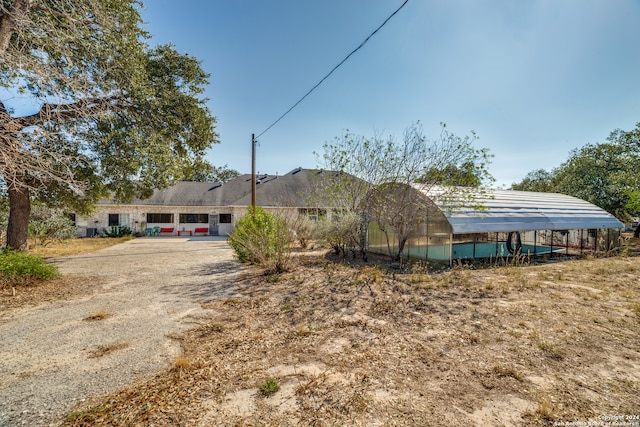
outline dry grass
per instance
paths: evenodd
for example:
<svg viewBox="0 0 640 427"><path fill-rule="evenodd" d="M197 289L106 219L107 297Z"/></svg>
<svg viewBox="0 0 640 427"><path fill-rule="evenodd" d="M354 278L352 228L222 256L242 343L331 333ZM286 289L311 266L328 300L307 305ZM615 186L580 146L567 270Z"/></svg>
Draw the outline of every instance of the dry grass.
<svg viewBox="0 0 640 427"><path fill-rule="evenodd" d="M88 357L91 358L97 358L102 357L115 352L129 347L129 343L123 342L118 342L116 343L101 345L97 346L97 347L89 352Z"/></svg>
<svg viewBox="0 0 640 427"><path fill-rule="evenodd" d="M75 255L89 253L131 240L134 237L128 236L118 238L77 238L59 241L51 242L44 246L36 245L30 241L30 246L29 253L46 258Z"/></svg>
<svg viewBox="0 0 640 427"><path fill-rule="evenodd" d="M103 320L112 316L112 314L106 310L105 309L101 309L91 314L83 319L83 320L88 321L98 321Z"/></svg>
<svg viewBox="0 0 640 427"><path fill-rule="evenodd" d="M304 264L273 279L258 272L240 284L241 296L208 304L213 313L202 325L181 337L185 361L177 362L153 379L130 387L106 398L94 399L65 419L64 426L115 425L249 426L266 425L452 425L548 426L556 421L590 421L601 415L637 413L640 390L640 283L640 258L628 255L612 258L575 260L543 265L506 266L475 270L461 266L447 272L431 273L419 266L405 272L386 266L307 256ZM267 398L255 387L266 383L265 378L277 379L278 391Z"/></svg>
<svg viewBox="0 0 640 427"><path fill-rule="evenodd" d="M33 280L26 286L20 286L14 296L12 286L0 283L0 316L4 310L38 305L47 302L70 299L92 294L101 288L102 282L94 277L67 276L45 281L41 280ZM29 251L31 254L48 258L89 253L130 240L131 236L121 238L81 238L49 243L45 246L32 247Z"/></svg>

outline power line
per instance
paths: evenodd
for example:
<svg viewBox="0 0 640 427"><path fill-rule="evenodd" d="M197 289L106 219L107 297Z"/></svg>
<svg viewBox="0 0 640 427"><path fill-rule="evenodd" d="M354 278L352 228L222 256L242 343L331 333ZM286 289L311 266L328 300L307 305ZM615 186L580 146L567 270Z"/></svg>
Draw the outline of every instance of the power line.
<svg viewBox="0 0 640 427"><path fill-rule="evenodd" d="M407 4L409 0L405 0L401 6L397 9L379 26L357 47L352 51L325 76L303 96L298 101L276 120L256 137L256 139L263 135L273 127L297 106L318 87L335 71L344 63L356 52L364 46L369 40L373 36L394 16Z"/></svg>

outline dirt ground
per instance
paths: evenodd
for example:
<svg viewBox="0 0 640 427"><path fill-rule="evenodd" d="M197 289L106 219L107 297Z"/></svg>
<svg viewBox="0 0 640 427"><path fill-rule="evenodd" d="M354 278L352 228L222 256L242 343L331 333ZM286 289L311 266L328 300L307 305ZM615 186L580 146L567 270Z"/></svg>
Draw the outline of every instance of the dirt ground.
<svg viewBox="0 0 640 427"><path fill-rule="evenodd" d="M195 326L198 318L206 312L201 303L217 298L226 298L235 295L233 276L241 271L224 239L200 238L147 238L137 239L96 252L54 259L64 277L35 286L17 288L16 297L6 288L0 289L0 426L26 425L33 426L48 425L88 397L116 391L136 380L147 379L168 366L181 353L180 344L174 337Z"/></svg>
<svg viewBox="0 0 640 427"><path fill-rule="evenodd" d="M478 268L459 266L449 271L434 272L420 264L409 267L373 260L367 264L333 257L325 251L300 252L290 273L267 276L251 267L228 279L234 294L209 296L187 332L171 335L182 348L169 365L154 376L144 376L115 392L93 395L53 423L72 426L115 425L130 426L294 426L408 426L522 426L589 425L640 425L640 259L637 255L598 259L588 258L541 264L501 265ZM94 355L93 359L112 360L110 371L122 369L113 358L127 348ZM217 270L208 266L210 283L216 280ZM207 280L192 288L192 297ZM169 284L174 277L162 277ZM139 279L152 280L153 274ZM110 321L97 319L92 324Z"/></svg>

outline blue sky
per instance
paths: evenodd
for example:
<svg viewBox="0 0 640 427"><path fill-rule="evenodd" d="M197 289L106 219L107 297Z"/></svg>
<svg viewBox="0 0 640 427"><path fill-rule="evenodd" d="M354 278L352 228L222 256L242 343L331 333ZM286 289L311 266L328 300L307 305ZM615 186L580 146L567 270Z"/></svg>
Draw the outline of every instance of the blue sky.
<svg viewBox="0 0 640 427"><path fill-rule="evenodd" d="M604 140L614 128L631 130L640 119L640 0L409 0L408 4L361 49L295 109L259 140L257 167L259 172L283 174L296 167L317 167L314 151L322 152L322 146L347 130L366 137L378 133L400 137L407 126L420 120L428 137L438 137L440 121L459 136L475 130L480 138L476 146L489 148L494 157L490 170L500 187L521 180L530 170L559 166L573 148ZM251 133L261 133L368 36L404 0L182 0L148 0L143 15L154 42L174 44L178 50L198 57L212 78L207 94L222 142L210 151L209 161L245 172L250 172Z"/></svg>
<svg viewBox="0 0 640 427"><path fill-rule="evenodd" d="M313 151L321 152L323 143L332 141L347 129L358 135L393 135L400 139L405 128L420 120L428 137L437 138L441 121L460 137L475 129L479 138L476 147L487 147L494 156L490 170L501 187L520 180L531 170L559 166L573 149L590 142L601 142L616 128L631 130L640 119L640 0L409 0L408 4L341 67L295 109L259 139L257 171L283 174L299 166L310 168L319 166ZM217 118L221 143L213 147L207 157L214 165L250 172L251 133L260 134L309 90L389 16L405 0L146 0L142 13L146 28L153 36L152 43L173 43L180 52L193 54L211 76L207 93L210 109Z"/></svg>

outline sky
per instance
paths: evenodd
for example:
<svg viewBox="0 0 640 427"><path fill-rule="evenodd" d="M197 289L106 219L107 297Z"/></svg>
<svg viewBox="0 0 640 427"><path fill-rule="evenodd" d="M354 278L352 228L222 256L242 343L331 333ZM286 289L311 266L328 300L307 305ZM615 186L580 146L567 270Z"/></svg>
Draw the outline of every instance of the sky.
<svg viewBox="0 0 640 427"><path fill-rule="evenodd" d="M281 121L260 136L257 151L257 172L282 175L297 167L310 168L322 166L314 152L322 154L324 143L331 143L347 131L361 136L391 135L400 140L405 129L419 120L428 139L438 138L442 121L452 133L462 136L477 132L476 148L486 147L494 157L490 169L496 180L494 187L508 187L534 169L553 169L567 159L571 150L589 143L603 142L613 129L631 130L640 119L640 0L410 0L387 24ZM154 0L144 0L144 29L151 33L150 45L172 43L179 52L194 55L211 76L206 95L221 141L208 152L207 159L216 166L226 166L247 174L251 169L251 134L261 134L373 32L405 0Z"/></svg>

